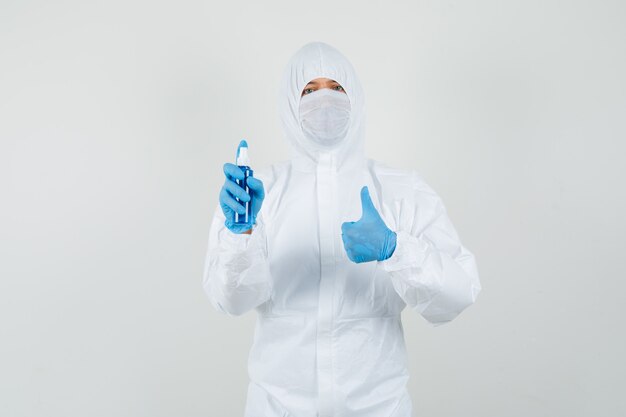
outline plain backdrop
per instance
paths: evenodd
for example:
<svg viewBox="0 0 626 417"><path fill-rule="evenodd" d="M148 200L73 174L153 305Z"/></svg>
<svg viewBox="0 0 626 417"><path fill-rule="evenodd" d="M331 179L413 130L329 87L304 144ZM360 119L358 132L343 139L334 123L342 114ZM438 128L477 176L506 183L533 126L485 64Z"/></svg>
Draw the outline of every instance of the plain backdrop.
<svg viewBox="0 0 626 417"><path fill-rule="evenodd" d="M200 286L209 228L223 178L222 163L233 160L238 140L249 140L253 168L288 158L288 148L280 130L275 103L280 74L290 56L307 41L325 41L341 50L354 65L367 93L367 155L394 166L416 169L442 197L462 241L476 256L483 289L476 303L450 324L434 329L412 310L403 313L411 370L410 390L416 417L626 416L625 258L626 169L626 2L560 0L243 2L115 0L101 1L0 1L0 415L4 417L190 417L243 415L247 381L247 356L252 340L256 312L233 318L214 311Z"/></svg>

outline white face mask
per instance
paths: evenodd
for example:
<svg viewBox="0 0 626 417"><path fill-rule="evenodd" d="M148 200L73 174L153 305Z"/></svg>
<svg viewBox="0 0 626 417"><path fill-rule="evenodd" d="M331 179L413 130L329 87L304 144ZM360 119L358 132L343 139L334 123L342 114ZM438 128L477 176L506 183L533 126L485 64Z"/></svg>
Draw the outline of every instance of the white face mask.
<svg viewBox="0 0 626 417"><path fill-rule="evenodd" d="M345 138L349 127L351 106L347 94L339 91L323 88L302 96L300 102L299 110L301 127L304 134L307 138L317 144L327 148L335 146Z"/></svg>

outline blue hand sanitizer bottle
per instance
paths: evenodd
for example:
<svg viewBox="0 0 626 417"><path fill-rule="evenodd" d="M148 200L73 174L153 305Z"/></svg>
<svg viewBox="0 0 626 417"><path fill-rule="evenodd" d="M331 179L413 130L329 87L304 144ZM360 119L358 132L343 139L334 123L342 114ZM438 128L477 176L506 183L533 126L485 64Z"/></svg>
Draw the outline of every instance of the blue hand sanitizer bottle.
<svg viewBox="0 0 626 417"><path fill-rule="evenodd" d="M252 196L250 193L247 183L248 178L253 176L253 171L250 167L248 152L248 143L243 139L238 146L236 158L236 164L244 172L244 180L236 180L236 183ZM244 214L235 213L235 223L240 224L248 224L252 226L255 220L252 215L252 198L248 203L237 199L236 200L245 207L246 211Z"/></svg>

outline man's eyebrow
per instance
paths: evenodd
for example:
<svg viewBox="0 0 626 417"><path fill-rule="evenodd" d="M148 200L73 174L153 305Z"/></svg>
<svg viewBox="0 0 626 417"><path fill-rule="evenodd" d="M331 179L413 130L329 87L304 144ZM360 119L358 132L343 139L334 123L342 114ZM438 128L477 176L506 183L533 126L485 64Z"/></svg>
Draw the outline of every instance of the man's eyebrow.
<svg viewBox="0 0 626 417"><path fill-rule="evenodd" d="M317 81L316 80L312 80L308 82L307 85L312 84L317 84ZM334 83L341 84L336 81L331 79L330 81Z"/></svg>

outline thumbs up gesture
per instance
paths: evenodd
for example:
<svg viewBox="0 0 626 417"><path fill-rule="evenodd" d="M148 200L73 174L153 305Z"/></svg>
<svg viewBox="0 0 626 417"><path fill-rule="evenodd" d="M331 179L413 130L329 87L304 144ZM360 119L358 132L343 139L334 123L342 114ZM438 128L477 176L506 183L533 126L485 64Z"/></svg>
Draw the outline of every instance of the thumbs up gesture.
<svg viewBox="0 0 626 417"><path fill-rule="evenodd" d="M356 263L367 262L375 260L382 261L391 257L395 249L397 237L395 232L391 231L386 225L375 208L370 197L368 187L364 186L361 190L362 218L356 222L344 222L342 225L342 238L345 250L350 260Z"/></svg>

